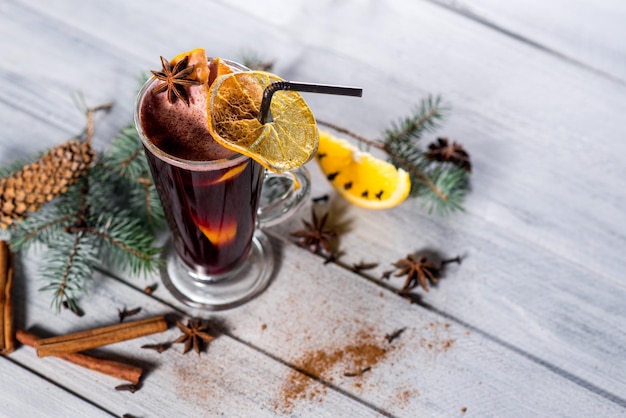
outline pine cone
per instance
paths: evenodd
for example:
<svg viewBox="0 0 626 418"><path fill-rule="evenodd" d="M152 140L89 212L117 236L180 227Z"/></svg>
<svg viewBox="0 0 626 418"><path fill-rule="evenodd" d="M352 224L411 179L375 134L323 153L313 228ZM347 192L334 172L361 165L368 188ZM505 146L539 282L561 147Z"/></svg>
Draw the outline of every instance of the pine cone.
<svg viewBox="0 0 626 418"><path fill-rule="evenodd" d="M36 161L25 166L20 170L10 176L0 179L0 228L7 229L13 222L21 220L25 217L27 212L33 212L39 210L43 204L64 193L82 176L86 174L94 157L91 145L78 139L72 139L50 150Z"/></svg>

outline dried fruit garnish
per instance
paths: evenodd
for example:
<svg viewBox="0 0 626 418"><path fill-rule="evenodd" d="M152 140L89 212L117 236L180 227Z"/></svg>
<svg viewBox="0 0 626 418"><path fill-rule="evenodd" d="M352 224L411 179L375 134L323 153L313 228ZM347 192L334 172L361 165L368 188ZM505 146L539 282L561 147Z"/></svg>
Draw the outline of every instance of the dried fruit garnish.
<svg viewBox="0 0 626 418"><path fill-rule="evenodd" d="M284 80L273 74L261 71L243 71L220 76L210 87L208 109L208 129L215 141L227 148L250 157L271 171L281 173L301 166L312 158L318 148L318 135L317 126L312 112L298 91L283 91L273 96L270 105L272 120L262 123L259 119L261 105L265 89L269 86Z"/></svg>

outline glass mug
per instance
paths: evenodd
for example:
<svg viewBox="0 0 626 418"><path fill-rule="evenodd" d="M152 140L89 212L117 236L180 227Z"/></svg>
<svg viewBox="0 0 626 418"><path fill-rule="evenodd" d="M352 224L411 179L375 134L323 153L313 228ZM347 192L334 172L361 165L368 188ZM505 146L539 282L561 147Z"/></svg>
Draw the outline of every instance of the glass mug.
<svg viewBox="0 0 626 418"><path fill-rule="evenodd" d="M189 306L214 310L231 308L246 302L260 293L267 287L274 272L274 256L269 241L260 228L279 223L298 209L310 193L310 179L308 171L303 167L281 175L268 172L256 161L241 154L215 160L197 161L177 157L164 151L148 138L141 123L140 113L145 96L157 80L153 78L145 83L138 95L135 108L135 126L142 142L155 185L167 219L171 236L163 251L165 263L161 270L161 277L164 284L175 297ZM224 60L235 71L248 70L243 65Z"/></svg>

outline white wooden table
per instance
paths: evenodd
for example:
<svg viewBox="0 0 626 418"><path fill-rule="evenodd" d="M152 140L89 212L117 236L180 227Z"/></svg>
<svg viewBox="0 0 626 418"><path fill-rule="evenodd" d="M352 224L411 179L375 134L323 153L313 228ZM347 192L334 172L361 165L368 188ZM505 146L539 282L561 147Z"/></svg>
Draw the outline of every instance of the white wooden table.
<svg viewBox="0 0 626 418"><path fill-rule="evenodd" d="M202 46L211 54L236 59L251 51L275 61L274 71L287 79L363 86L362 100L306 96L317 116L374 138L428 93L441 94L454 109L441 133L463 143L472 156L474 170L465 212L446 217L428 215L416 199L386 212L370 212L332 199L352 228L340 237L345 263L378 262L377 268L362 275L323 260L296 245L290 233L299 228L312 203L289 222L269 230L281 267L266 293L242 307L217 314L195 311L177 302L161 285L151 297L141 290L159 279L98 274L81 305L87 314L81 319L66 310L57 315L50 305L50 294L39 293L38 256L24 253L19 257L16 296L18 328L39 327L58 334L116 322L118 308L142 306L142 316L171 312L223 321L226 331L201 355L181 355L180 345L160 354L138 347L174 338L177 330L114 345L107 350L150 369L136 393L114 391L121 382L53 358L39 359L28 346L0 359L0 416L278 416L560 416L605 417L626 416L626 163L626 7L622 1L532 1L373 0L318 1L138 1L0 0L0 165L56 145L83 129L84 119L70 98L79 90L90 104L115 101L112 113L97 119L96 145L104 150L118 131L130 123L139 75L159 65L158 58ZM388 288L402 284L400 278L380 284L377 277L410 251L435 250L446 256L464 255L461 266L451 266L441 283L412 305ZM318 374L302 375L305 360L322 352L332 355L364 341L378 347L385 345L385 335L405 326L407 330L391 344L388 354L361 376L346 378L342 361ZM313 197L332 192L313 163ZM302 398L289 399L295 381L304 386Z"/></svg>

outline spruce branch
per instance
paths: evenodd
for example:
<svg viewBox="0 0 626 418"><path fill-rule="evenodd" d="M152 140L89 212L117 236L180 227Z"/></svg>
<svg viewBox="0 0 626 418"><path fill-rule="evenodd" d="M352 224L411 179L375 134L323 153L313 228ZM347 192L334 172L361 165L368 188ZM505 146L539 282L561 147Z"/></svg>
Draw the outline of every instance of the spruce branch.
<svg viewBox="0 0 626 418"><path fill-rule="evenodd" d="M19 160L15 160L7 165L6 167L0 167L0 178L5 177L7 177L17 172L30 162L31 161Z"/></svg>
<svg viewBox="0 0 626 418"><path fill-rule="evenodd" d="M78 212L65 215L59 215L58 212L51 210L43 210L31 216L17 225L11 244L14 251L27 251L34 243L39 242L45 245L50 245L54 240L59 232L67 226L78 216Z"/></svg>
<svg viewBox="0 0 626 418"><path fill-rule="evenodd" d="M161 260L156 257L162 249L153 247L154 236L151 232L145 229L142 219L137 217L133 211L124 209L112 214L104 214L99 216L92 226L76 227L70 232L83 232L93 236L105 250L103 254L106 264L129 271L135 275L155 270L160 266Z"/></svg>
<svg viewBox="0 0 626 418"><path fill-rule="evenodd" d="M420 102L419 106L410 115L395 122L384 133L382 140L372 140L336 124L317 119L317 123L349 136L370 148L375 148L387 154L389 161L397 167L402 168L409 173L411 181L411 189L410 196L415 197L421 197L425 200L430 212L435 211L441 214L456 210L463 210L461 202L469 187L468 173L453 164L431 160L419 143L424 133L431 133L439 128L449 109L442 101L441 97L428 96Z"/></svg>
<svg viewBox="0 0 626 418"><path fill-rule="evenodd" d="M93 274L93 266L98 262L98 256L96 248L90 240L82 234L64 234L59 236L57 241L53 245L48 247L42 267L41 273L42 279L48 283L39 290L53 293L52 302L58 312L65 301L70 307L82 295L87 291L87 285Z"/></svg>
<svg viewBox="0 0 626 418"><path fill-rule="evenodd" d="M274 64L274 60L266 60L262 58L259 54L254 51L244 51L241 55L240 62L246 67L252 70L272 71Z"/></svg>
<svg viewBox="0 0 626 418"><path fill-rule="evenodd" d="M166 224L165 218L156 189L153 183L141 141L133 124L132 124L122 130L114 140L112 145L106 154L102 165L105 169L105 173L109 173L113 175L112 181L125 191L128 206L140 214L139 219L146 219L146 225L152 229L162 229Z"/></svg>
<svg viewBox="0 0 626 418"><path fill-rule="evenodd" d="M410 115L396 122L392 123L390 128L385 131L385 143L403 143L412 142L421 139L421 135L425 132L433 132L440 127L441 122L447 115L449 111L449 107L442 103L442 99L439 95L434 97L429 95L421 101L416 110Z"/></svg>
<svg viewBox="0 0 626 418"><path fill-rule="evenodd" d="M149 169L144 154L142 145L133 124L123 129L113 141L112 145L105 154L106 158L104 165L107 169L112 171L122 178L129 180L135 179L147 173Z"/></svg>
<svg viewBox="0 0 626 418"><path fill-rule="evenodd" d="M40 289L52 293L52 302L58 311L63 306L77 306L77 300L87 292L95 267L103 263L129 272L134 275L156 271L162 262L159 255L161 249L154 246L157 231L165 224L163 212L151 178L141 143L132 125L120 131L107 152L98 155L86 172L61 195L24 219L11 225L11 244L14 250L26 251L36 242L47 248L40 273L45 285ZM77 137L84 143L90 143L94 135L95 115L98 111L109 110L112 104L107 104L90 108L85 107L86 127Z"/></svg>

